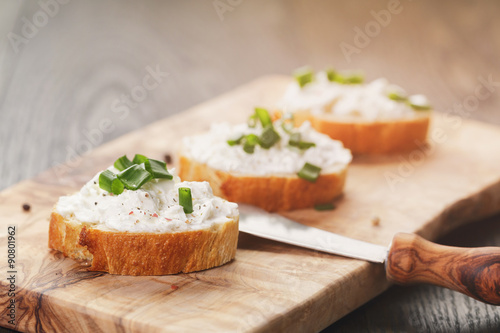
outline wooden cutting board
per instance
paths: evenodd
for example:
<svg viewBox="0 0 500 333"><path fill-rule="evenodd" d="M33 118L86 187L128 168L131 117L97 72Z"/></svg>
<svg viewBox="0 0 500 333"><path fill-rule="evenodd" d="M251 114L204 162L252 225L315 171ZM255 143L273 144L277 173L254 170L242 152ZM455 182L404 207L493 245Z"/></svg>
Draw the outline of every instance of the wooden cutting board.
<svg viewBox="0 0 500 333"><path fill-rule="evenodd" d="M0 265L2 274L0 300L0 325L22 331L105 332L213 331L218 332L275 331L298 332L319 331L382 292L387 288L383 266L303 249L241 234L236 259L222 267L196 273L156 277L115 276L99 272L87 272L84 266L47 248L48 216L59 196L76 191L97 172L113 163L116 157L126 153L130 156L137 152L159 159L166 153L175 153L182 136L206 130L212 121L244 122L254 106L272 106L283 92L290 78L279 76L265 77L187 111L162 120L103 145L80 159L71 159L67 164L45 172L33 179L24 181L0 193ZM464 223L481 219L500 211L500 128L468 120L435 114L430 134L430 144L409 154L386 157L356 157L350 168L344 196L337 201L335 210L323 212L308 210L289 212L284 215L306 224L377 244L388 245L394 233L399 231L416 232L431 240ZM16 326L8 324L9 284L4 277L13 270L15 277ZM16 227L16 260L14 269L7 267L7 232L9 224ZM27 201L33 206L29 213L23 212L20 205ZM373 219L380 219L379 225L374 225Z"/></svg>

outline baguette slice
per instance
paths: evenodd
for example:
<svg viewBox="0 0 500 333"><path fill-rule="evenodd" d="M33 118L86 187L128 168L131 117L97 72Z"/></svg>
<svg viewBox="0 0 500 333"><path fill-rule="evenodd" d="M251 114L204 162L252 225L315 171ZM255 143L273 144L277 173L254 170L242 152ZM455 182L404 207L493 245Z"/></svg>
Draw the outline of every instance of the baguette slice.
<svg viewBox="0 0 500 333"><path fill-rule="evenodd" d="M426 140L430 119L430 105L426 97L422 95L415 95L407 97L403 89L396 85L390 84L384 77L365 84L343 84L336 80L330 81L326 72L319 72L314 75L315 79L304 86L299 86L298 82L291 82L278 107L279 112L291 112L294 116L296 126L300 126L304 121L309 121L317 131L329 135L332 139L342 141L345 147L349 149L355 154L386 154L407 152L419 147Z"/></svg>
<svg viewBox="0 0 500 333"><path fill-rule="evenodd" d="M88 261L91 265L89 271L100 271L123 275L161 275L192 272L206 269L222 265L230 261L235 257L238 238L238 220L230 220L222 224L216 224L209 228L200 230L168 233L142 233L122 232L98 229L75 219L66 219L54 211L51 215L49 231L49 248L62 252L65 256L75 259Z"/></svg>
<svg viewBox="0 0 500 333"><path fill-rule="evenodd" d="M300 178L294 174L286 175L257 176L233 173L217 170L186 156L181 153L179 160L179 176L186 180L197 181L206 180L211 184L214 194L230 201L251 204L262 208L268 211L278 211L310 208L316 205L331 202L342 193L347 172L347 165L340 165L329 173L323 174L313 183Z"/></svg>
<svg viewBox="0 0 500 333"><path fill-rule="evenodd" d="M370 121L357 117L341 117L330 114L313 115L308 111L298 111L294 113L295 126L300 126L304 121L309 121L316 130L322 133L329 135L332 139L342 141L345 147L357 154L387 154L405 152L418 148L420 144L426 142L427 134L430 121L430 112L425 112L419 113L412 117L390 120L382 120Z"/></svg>

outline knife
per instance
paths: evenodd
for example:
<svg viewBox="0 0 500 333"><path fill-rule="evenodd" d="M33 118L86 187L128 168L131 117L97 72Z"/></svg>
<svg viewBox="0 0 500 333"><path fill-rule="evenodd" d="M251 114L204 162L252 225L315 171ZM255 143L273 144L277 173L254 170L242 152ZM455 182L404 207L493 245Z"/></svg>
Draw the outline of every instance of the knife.
<svg viewBox="0 0 500 333"><path fill-rule="evenodd" d="M408 285L418 283L426 283L448 288L460 292L483 302L494 305L500 305L500 247L463 248L439 245L426 240L414 234L402 233L396 234L388 247L372 244L301 224L277 214L268 212L256 207L244 204L239 204L240 217L239 224L239 230L256 236L323 252L364 260L375 263L385 264L386 277L389 281L403 285Z"/></svg>

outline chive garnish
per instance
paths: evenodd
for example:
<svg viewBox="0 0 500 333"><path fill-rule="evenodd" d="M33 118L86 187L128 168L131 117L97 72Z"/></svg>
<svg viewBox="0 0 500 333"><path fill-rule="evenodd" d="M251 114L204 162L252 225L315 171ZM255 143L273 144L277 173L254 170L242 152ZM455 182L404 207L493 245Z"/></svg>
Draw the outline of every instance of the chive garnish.
<svg viewBox="0 0 500 333"><path fill-rule="evenodd" d="M333 69L329 69L325 70L327 77L330 82L336 82L336 80L337 72Z"/></svg>
<svg viewBox="0 0 500 333"><path fill-rule="evenodd" d="M186 187L182 187L178 189L179 197L179 203L183 208L185 214L189 214L193 212L191 189Z"/></svg>
<svg viewBox="0 0 500 333"><path fill-rule="evenodd" d="M326 70L327 79L332 82L336 82L342 84L360 84L364 82L364 77L363 73L359 71L355 71L347 73L340 73L336 72L332 69Z"/></svg>
<svg viewBox="0 0 500 333"><path fill-rule="evenodd" d="M316 182L316 181L320 174L321 170L321 168L312 164L306 162L302 168L298 173L297 175L301 178L313 183Z"/></svg>
<svg viewBox="0 0 500 333"><path fill-rule="evenodd" d="M242 134L240 134L232 138L227 140L227 143L231 146L237 145L241 144L241 143L245 136Z"/></svg>
<svg viewBox="0 0 500 333"><path fill-rule="evenodd" d="M319 204L314 206L314 209L318 211L334 210L336 207L332 204L334 203L326 203L324 204Z"/></svg>
<svg viewBox="0 0 500 333"><path fill-rule="evenodd" d="M118 176L109 170L104 170L99 176L99 187L111 193L118 195L122 193L124 189L124 185L121 180L116 177Z"/></svg>
<svg viewBox="0 0 500 333"><path fill-rule="evenodd" d="M102 189L115 194L121 194L125 188L132 190L136 190L149 181L153 179L173 179L173 175L168 172L166 163L158 160L150 159L143 155L136 154L132 162L125 155L117 159L114 164L115 168L122 172L115 174L109 170L102 171L99 177L99 185Z"/></svg>
<svg viewBox="0 0 500 333"><path fill-rule="evenodd" d="M289 144L289 145L294 146L298 146L298 145L301 140L301 134L297 132L290 135Z"/></svg>
<svg viewBox="0 0 500 333"><path fill-rule="evenodd" d="M257 124L257 114L254 113L254 114L249 117L247 121L247 123L248 127L253 128L255 128Z"/></svg>
<svg viewBox="0 0 500 333"><path fill-rule="evenodd" d="M417 111L427 111L431 109L431 107L427 99L424 95L413 95L408 98L408 105Z"/></svg>
<svg viewBox="0 0 500 333"><path fill-rule="evenodd" d="M364 77L363 73L359 72L354 72L346 76L344 76L344 84L360 84L364 82Z"/></svg>
<svg viewBox="0 0 500 333"><path fill-rule="evenodd" d="M114 163L114 167L120 171L122 171L133 165L134 163L129 160L126 155L124 155L116 160Z"/></svg>
<svg viewBox="0 0 500 333"><path fill-rule="evenodd" d="M289 142L288 144L293 147L300 148L298 149L304 150L308 149L312 147L315 147L316 145L315 143L311 142L302 141L300 132L299 134L297 131L296 133L292 133L290 137Z"/></svg>
<svg viewBox="0 0 500 333"><path fill-rule="evenodd" d="M265 149L269 149L281 139L280 135L276 132L272 125L266 127L260 136L258 142L261 147Z"/></svg>
<svg viewBox="0 0 500 333"><path fill-rule="evenodd" d="M255 146L258 144L259 140L258 136L254 134L248 134L244 139L243 149L246 153L251 154L253 154L255 149Z"/></svg>
<svg viewBox="0 0 500 333"><path fill-rule="evenodd" d="M305 85L314 81L314 72L308 67L303 67L298 69L292 74L298 83L302 89Z"/></svg>
<svg viewBox="0 0 500 333"><path fill-rule="evenodd" d="M258 118L260 121L263 128L265 128L270 125L272 125L272 121L270 116L268 110L263 108L257 107L255 109L255 113Z"/></svg>
<svg viewBox="0 0 500 333"><path fill-rule="evenodd" d="M132 163L135 164L139 164L144 163L149 159L146 156L138 154L136 154L133 159Z"/></svg>
<svg viewBox="0 0 500 333"><path fill-rule="evenodd" d="M147 171L151 173L153 177L154 178L169 179L173 179L173 175L168 172L167 167L165 162L157 160L152 159L148 159L148 162L149 168L147 168Z"/></svg>
<svg viewBox="0 0 500 333"><path fill-rule="evenodd" d="M117 175L118 179L120 179L127 189L132 190L136 190L138 189L147 182L153 179L153 175L138 164L134 164Z"/></svg>
<svg viewBox="0 0 500 333"><path fill-rule="evenodd" d="M407 97L397 92L393 91L394 92L389 92L388 95L387 95L389 99L400 102L405 102L407 101Z"/></svg>

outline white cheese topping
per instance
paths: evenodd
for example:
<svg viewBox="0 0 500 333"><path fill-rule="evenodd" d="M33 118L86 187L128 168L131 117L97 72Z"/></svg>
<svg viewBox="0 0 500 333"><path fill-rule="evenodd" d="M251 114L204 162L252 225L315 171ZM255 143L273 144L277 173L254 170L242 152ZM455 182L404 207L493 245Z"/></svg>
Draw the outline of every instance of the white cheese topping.
<svg viewBox="0 0 500 333"><path fill-rule="evenodd" d="M253 134L260 135L262 130L260 126L250 129L246 123L233 126L227 123L213 124L209 132L199 135L184 138L184 154L189 158L215 169L227 172L262 176L273 175L288 175L297 173L307 162L322 168L321 173L333 172L346 166L353 159L349 150L344 148L342 143L316 131L312 128L309 122L305 122L302 126L294 131L300 133L302 141L312 142L317 145L301 152L288 147L290 135L284 131L279 124L275 124L275 129L281 137L280 141L269 149L265 149L257 145L253 154L249 154L244 151L241 145L230 146L226 140L242 135Z"/></svg>
<svg viewBox="0 0 500 333"><path fill-rule="evenodd" d="M303 111L308 110L315 114L330 114L342 117L349 116L358 116L366 120L373 121L379 119L393 119L416 116L417 112L406 103L389 99L388 94L392 92L397 92L402 95L406 95L404 91L401 87L391 84L384 78L377 79L367 84L340 84L336 82L330 82L324 72L320 72L316 74L316 80L306 85L302 88L295 81L289 85L282 100L279 104L279 108L287 112ZM420 100L420 98L425 96L418 95Z"/></svg>
<svg viewBox="0 0 500 333"><path fill-rule="evenodd" d="M180 182L179 178L175 176L173 180L156 179L145 184L138 190L134 191L126 190L120 195L113 195L99 187L99 173L78 192L69 196L64 196L60 198L55 208L56 212L65 218L75 218L82 222L93 224L93 227L101 229L125 232L179 232L209 228L216 224L234 220L239 216L237 204L229 202L213 195L210 185L206 182ZM190 187L193 200L193 213L186 215L179 203L178 191L179 187ZM111 166L110 171L119 172Z"/></svg>

